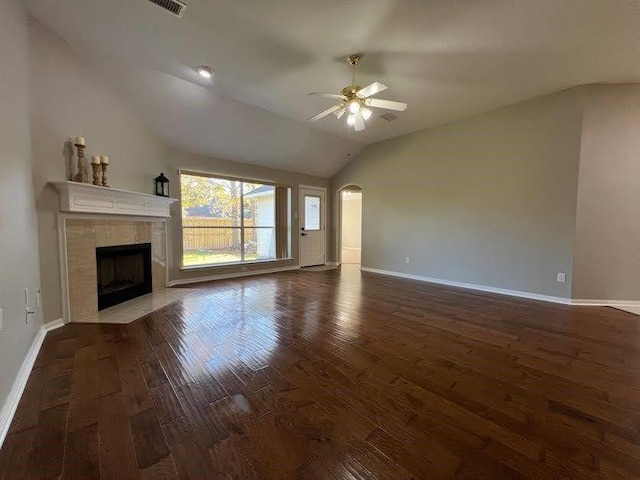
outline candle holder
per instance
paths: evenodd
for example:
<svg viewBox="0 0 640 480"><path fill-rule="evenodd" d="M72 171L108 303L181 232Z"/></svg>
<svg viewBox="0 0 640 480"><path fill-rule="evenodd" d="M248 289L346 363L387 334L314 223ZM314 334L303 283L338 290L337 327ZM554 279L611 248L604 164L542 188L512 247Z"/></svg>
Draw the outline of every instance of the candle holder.
<svg viewBox="0 0 640 480"><path fill-rule="evenodd" d="M101 164L99 163L92 163L91 165L93 173L93 185L99 186L103 185L100 177L101 175Z"/></svg>
<svg viewBox="0 0 640 480"><path fill-rule="evenodd" d="M101 163L102 175L102 186L107 187L109 187L108 182L107 176L107 172L108 164L106 163Z"/></svg>
<svg viewBox="0 0 640 480"><path fill-rule="evenodd" d="M75 144L77 149L78 163L78 173L74 176L73 181L80 183L88 183L88 176L84 166L84 155L85 145L79 144Z"/></svg>

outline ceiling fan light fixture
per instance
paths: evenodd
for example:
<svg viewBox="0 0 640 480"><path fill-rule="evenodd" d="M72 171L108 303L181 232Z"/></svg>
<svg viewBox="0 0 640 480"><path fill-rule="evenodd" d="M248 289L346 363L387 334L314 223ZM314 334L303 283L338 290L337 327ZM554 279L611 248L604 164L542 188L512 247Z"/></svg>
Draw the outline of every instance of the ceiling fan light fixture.
<svg viewBox="0 0 640 480"><path fill-rule="evenodd" d="M339 94L313 92L308 95L338 99L339 103L309 118L309 121L314 122L319 120L332 113L339 119L347 113L347 125L353 128L356 133L365 130L365 122L371 118L373 114L372 108L378 108L390 110L403 111L407 108L407 103L372 98L374 95L387 89L387 86L379 82L375 82L363 88L358 85L355 78L356 68L362 55L350 55L348 59L349 64L353 66L352 76L350 85L343 88Z"/></svg>
<svg viewBox="0 0 640 480"><path fill-rule="evenodd" d="M212 78L214 74L214 70L212 68L205 65L201 65L196 68L197 73L202 77L206 79L210 79Z"/></svg>

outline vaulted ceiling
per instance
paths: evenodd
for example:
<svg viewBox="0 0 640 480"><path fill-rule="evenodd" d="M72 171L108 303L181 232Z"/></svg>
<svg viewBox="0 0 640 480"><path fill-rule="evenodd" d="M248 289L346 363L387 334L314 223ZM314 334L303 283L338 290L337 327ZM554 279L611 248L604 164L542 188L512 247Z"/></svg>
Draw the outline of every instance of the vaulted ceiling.
<svg viewBox="0 0 640 480"><path fill-rule="evenodd" d="M290 156L296 170L330 177L365 145L561 89L585 83L640 81L640 2L629 0L268 0L189 0L183 17L178 19L146 0L24 0L32 15L57 33L137 103L160 135L173 145L200 153L275 166L277 158ZM350 70L344 59L351 52L364 52L357 83L363 86L378 80L390 87L377 97L408 102L410 108L391 123L380 118L378 110L363 132L354 132L332 116L310 125L305 119L333 104L329 99L306 97L310 91L337 92L350 82ZM212 83L201 79L193 69L200 64L211 65L216 73Z"/></svg>

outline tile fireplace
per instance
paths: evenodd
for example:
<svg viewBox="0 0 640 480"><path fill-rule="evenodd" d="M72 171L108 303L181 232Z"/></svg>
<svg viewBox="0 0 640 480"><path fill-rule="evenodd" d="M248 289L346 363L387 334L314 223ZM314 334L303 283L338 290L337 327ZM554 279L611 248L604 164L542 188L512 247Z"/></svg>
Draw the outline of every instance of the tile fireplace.
<svg viewBox="0 0 640 480"><path fill-rule="evenodd" d="M124 315L131 320L135 318L125 312L129 303L142 301L151 293L162 298L167 282L167 219L171 216L170 207L176 200L147 194L67 181L55 181L49 183L58 190L60 198L60 209L57 219L58 236L60 253L60 270L63 318L67 322L95 322L111 311L110 306L125 311Z"/></svg>
<svg viewBox="0 0 640 480"><path fill-rule="evenodd" d="M96 248L97 280L98 310L102 310L109 307L143 295L152 292L151 242L142 244L122 245Z"/></svg>

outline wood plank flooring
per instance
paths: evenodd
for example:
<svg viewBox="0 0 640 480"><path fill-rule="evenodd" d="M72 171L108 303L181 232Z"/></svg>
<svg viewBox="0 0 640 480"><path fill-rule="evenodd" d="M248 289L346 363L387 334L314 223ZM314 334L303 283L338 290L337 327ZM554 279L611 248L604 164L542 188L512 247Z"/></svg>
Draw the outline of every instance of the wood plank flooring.
<svg viewBox="0 0 640 480"><path fill-rule="evenodd" d="M640 478L640 317L608 308L567 307L362 273L355 269L318 272L293 272L206 284L189 297L129 325L70 325L48 333L0 455L0 479L248 479L571 478Z"/></svg>

